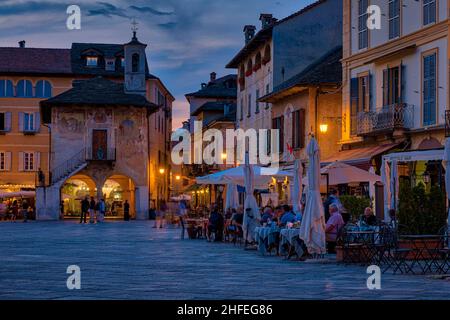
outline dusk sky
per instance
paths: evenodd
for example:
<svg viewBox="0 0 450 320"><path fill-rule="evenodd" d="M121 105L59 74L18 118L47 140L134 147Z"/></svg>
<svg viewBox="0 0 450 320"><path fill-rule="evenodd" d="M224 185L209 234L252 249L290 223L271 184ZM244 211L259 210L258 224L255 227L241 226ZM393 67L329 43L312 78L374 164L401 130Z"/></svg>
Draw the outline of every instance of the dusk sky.
<svg viewBox="0 0 450 320"><path fill-rule="evenodd" d="M140 41L148 44L147 50L150 72L160 77L175 97L173 129L180 126L181 122L189 117L188 106L184 94L198 90L201 83L208 81L210 72L215 71L220 76L236 71L224 69L225 65L244 45L243 26L247 24L254 24L260 30L259 13L271 13L277 18L282 18L315 1L313 0L150 0L128 1L121 0L105 1L79 0L73 1L50 0L40 1L18 0L0 0L0 46L17 46L17 41L26 40L27 47L70 48L72 42L121 43L129 42L131 35L131 19L135 18L139 24L138 37ZM66 25L66 8L73 3L80 6L82 15L81 30L67 30Z"/></svg>

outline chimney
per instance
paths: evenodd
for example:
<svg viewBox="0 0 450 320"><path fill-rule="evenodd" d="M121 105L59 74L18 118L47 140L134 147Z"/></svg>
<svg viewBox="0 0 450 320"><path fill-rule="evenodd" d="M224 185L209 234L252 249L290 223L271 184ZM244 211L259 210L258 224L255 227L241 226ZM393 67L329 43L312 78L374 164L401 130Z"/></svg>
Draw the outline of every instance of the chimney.
<svg viewBox="0 0 450 320"><path fill-rule="evenodd" d="M26 41L24 40L18 42L20 48L25 48Z"/></svg>
<svg viewBox="0 0 450 320"><path fill-rule="evenodd" d="M264 29L270 26L275 22L278 20L275 17L274 19L272 14L268 14L262 13L261 15L260 13L260 17L261 25L262 29Z"/></svg>
<svg viewBox="0 0 450 320"><path fill-rule="evenodd" d="M216 80L216 75L218 75L214 72L210 73L210 82L212 82Z"/></svg>
<svg viewBox="0 0 450 320"><path fill-rule="evenodd" d="M250 42L255 35L256 29L257 28L253 25L246 25L243 30L245 35L245 42L246 44Z"/></svg>

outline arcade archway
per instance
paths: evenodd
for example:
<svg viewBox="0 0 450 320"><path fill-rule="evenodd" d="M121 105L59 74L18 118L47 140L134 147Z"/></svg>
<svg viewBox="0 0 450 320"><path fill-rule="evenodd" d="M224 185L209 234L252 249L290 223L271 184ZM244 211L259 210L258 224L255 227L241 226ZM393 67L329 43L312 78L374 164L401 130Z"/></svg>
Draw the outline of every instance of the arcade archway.
<svg viewBox="0 0 450 320"><path fill-rule="evenodd" d="M130 215L133 220L136 216L135 203L135 185L132 179L126 176L122 175L113 175L107 178L102 188L102 193L106 203L106 218L118 218L122 219L124 216L124 206L127 201L130 206Z"/></svg>
<svg viewBox="0 0 450 320"><path fill-rule="evenodd" d="M90 198L96 196L96 185L93 179L86 175L81 174L77 174L67 180L61 188L61 208L63 212L65 218L69 218L80 217L81 213L81 201L86 197Z"/></svg>

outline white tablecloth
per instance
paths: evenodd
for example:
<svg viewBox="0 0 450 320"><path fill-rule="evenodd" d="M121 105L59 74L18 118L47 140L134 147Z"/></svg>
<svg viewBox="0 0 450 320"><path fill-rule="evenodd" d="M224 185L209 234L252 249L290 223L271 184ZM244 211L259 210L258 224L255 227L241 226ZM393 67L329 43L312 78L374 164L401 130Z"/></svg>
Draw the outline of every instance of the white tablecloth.
<svg viewBox="0 0 450 320"><path fill-rule="evenodd" d="M299 257L303 256L304 252L301 246L297 240L300 232L300 228L295 228L289 229L285 228L287 229L282 229L280 232L281 237L280 238L280 243L279 250L281 254L287 254L286 250L285 249L285 245L287 244L295 249L295 251L298 256Z"/></svg>

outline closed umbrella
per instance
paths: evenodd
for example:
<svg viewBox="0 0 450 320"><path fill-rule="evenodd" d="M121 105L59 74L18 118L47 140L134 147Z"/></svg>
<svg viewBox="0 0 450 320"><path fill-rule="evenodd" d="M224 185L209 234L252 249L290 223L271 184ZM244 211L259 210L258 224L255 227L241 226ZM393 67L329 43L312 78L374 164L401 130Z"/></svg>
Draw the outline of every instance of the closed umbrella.
<svg viewBox="0 0 450 320"><path fill-rule="evenodd" d="M238 205L238 196L237 185L233 183L228 183L227 185L225 207L225 211L229 209L229 208L234 209L236 209Z"/></svg>
<svg viewBox="0 0 450 320"><path fill-rule="evenodd" d="M386 159L385 161L384 158L382 162L381 172L381 176L383 185L384 197L384 205L385 221L389 221L389 217L388 212L390 208L390 200L391 196L390 183L390 171L389 166Z"/></svg>
<svg viewBox="0 0 450 320"><path fill-rule="evenodd" d="M249 158L247 153L246 156L244 168L244 172L245 190L246 194L244 206L245 211L244 216L243 225L243 229L245 236L247 242L252 242L255 229L258 225L260 218L259 208L257 204L256 198L254 196L254 175L253 166L249 164Z"/></svg>
<svg viewBox="0 0 450 320"><path fill-rule="evenodd" d="M307 147L307 153L309 158L308 177L308 188L306 201L306 205L300 229L300 237L304 242L310 254L319 255L326 253L325 230L325 223L324 210L320 193L320 152L318 144L315 138L313 137Z"/></svg>
<svg viewBox="0 0 450 320"><path fill-rule="evenodd" d="M448 204L449 202L450 204L450 138L447 138L445 142L444 156L445 172L445 183L447 191ZM447 225L450 232L450 206L448 209L448 214Z"/></svg>
<svg viewBox="0 0 450 320"><path fill-rule="evenodd" d="M399 183L398 182L398 171L397 160L393 160L391 163L391 168L390 173L391 175L390 180L391 188L390 186L391 196L390 209L398 210L397 209L397 199Z"/></svg>
<svg viewBox="0 0 450 320"><path fill-rule="evenodd" d="M302 164L300 159L296 159L294 163L294 184L292 196L293 207L294 213L296 213L300 212L301 208L302 185L302 181L303 169Z"/></svg>

